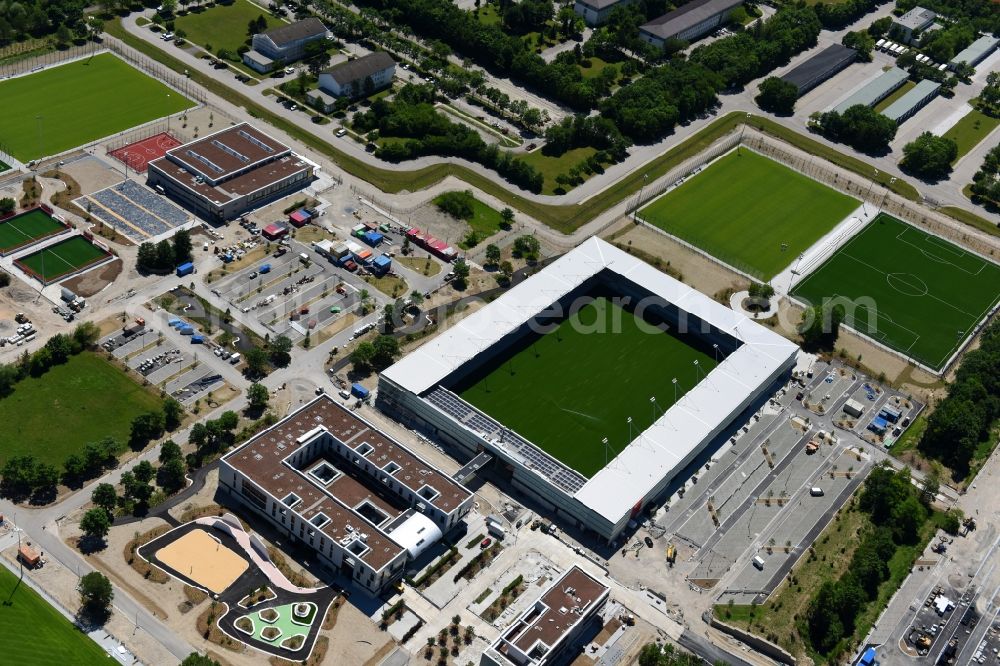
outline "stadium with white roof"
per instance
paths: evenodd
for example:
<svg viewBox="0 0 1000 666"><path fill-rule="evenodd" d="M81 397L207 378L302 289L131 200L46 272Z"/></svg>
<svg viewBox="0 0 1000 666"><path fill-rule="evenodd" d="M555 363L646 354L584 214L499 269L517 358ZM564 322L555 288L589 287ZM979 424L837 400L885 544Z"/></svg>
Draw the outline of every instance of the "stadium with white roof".
<svg viewBox="0 0 1000 666"><path fill-rule="evenodd" d="M379 378L378 406L392 416L446 444L463 459L485 454L495 459L496 468L515 488L530 495L561 520L613 541L641 511L663 500L669 483L712 444L743 423L741 415L765 402L794 368L797 345L595 236L484 307L461 320L386 370ZM645 310L657 310L659 319L694 334L703 345L723 354L717 365L589 479L449 390L460 380L501 357L535 329L531 327L571 301L596 289L643 302Z"/></svg>

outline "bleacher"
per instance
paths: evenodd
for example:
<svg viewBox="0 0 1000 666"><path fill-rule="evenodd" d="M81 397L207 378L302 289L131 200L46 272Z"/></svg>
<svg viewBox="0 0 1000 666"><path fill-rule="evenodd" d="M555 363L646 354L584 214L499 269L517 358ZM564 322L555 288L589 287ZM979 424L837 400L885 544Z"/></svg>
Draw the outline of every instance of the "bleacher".
<svg viewBox="0 0 1000 666"><path fill-rule="evenodd" d="M132 180L127 180L87 196L79 197L75 202L82 210L88 210L88 201L90 215L113 227L138 243L166 233L188 221L188 215L181 209Z"/></svg>
<svg viewBox="0 0 1000 666"><path fill-rule="evenodd" d="M426 396L427 402L458 422L512 454L520 458L525 466L537 472L565 492L571 495L578 491L588 480L540 449L481 412L458 396L439 385Z"/></svg>

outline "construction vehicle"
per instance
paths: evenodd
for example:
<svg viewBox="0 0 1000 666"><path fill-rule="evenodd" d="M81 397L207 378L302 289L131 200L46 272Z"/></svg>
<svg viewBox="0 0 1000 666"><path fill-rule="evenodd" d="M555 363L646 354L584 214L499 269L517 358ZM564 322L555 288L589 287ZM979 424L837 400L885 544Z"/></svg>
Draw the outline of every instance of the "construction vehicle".
<svg viewBox="0 0 1000 666"><path fill-rule="evenodd" d="M668 544L666 551L666 561L672 569L676 561L676 547L672 544Z"/></svg>

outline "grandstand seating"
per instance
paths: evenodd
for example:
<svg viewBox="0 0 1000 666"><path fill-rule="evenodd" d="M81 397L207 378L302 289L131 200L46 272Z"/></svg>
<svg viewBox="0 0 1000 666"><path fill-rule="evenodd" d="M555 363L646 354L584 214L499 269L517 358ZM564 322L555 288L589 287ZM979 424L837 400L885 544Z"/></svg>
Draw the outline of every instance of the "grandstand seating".
<svg viewBox="0 0 1000 666"><path fill-rule="evenodd" d="M98 205L91 205L89 214L107 224L111 225L136 242L142 242L151 237L166 233L188 221L188 215L181 209L132 180L126 180L111 187L77 199L76 204L86 211L88 199ZM145 235L138 233L133 227L140 229ZM122 219L127 220L131 227L123 223Z"/></svg>
<svg viewBox="0 0 1000 666"><path fill-rule="evenodd" d="M432 390L426 397L427 402L458 422L515 455L519 456L524 464L546 478L559 488L571 495L578 491L587 482L586 478L484 414L455 394L440 386Z"/></svg>

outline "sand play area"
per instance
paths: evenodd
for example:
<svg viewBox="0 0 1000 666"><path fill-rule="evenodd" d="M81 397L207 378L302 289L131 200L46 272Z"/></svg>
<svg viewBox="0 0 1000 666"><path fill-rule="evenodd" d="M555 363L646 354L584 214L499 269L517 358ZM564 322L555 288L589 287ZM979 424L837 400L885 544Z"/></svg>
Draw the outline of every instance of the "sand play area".
<svg viewBox="0 0 1000 666"><path fill-rule="evenodd" d="M223 545L204 530L196 529L191 531L157 552L156 557L163 563L189 578L213 593L221 593L246 571L248 564L242 557Z"/></svg>

